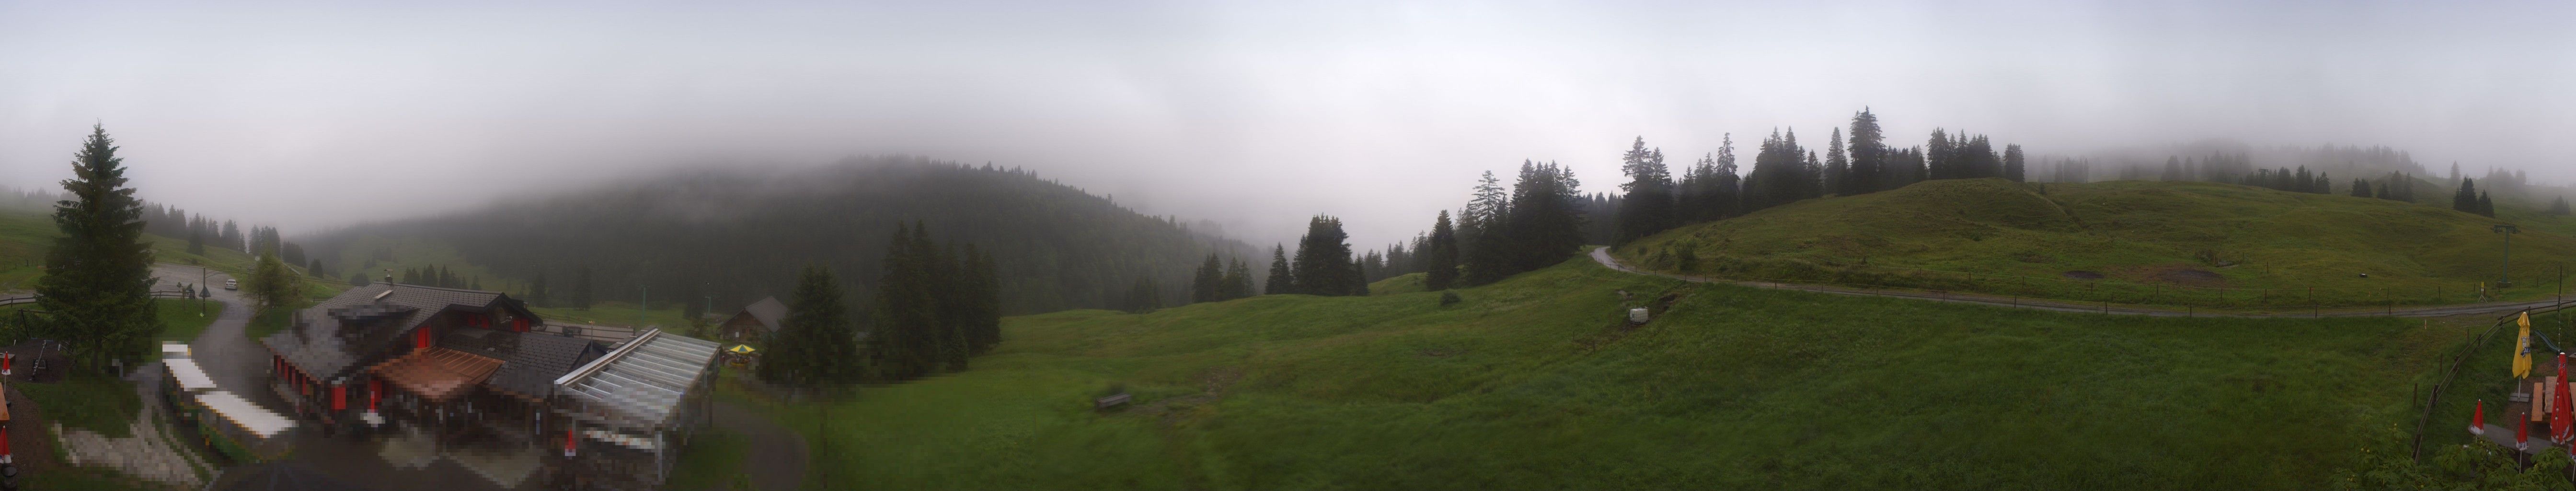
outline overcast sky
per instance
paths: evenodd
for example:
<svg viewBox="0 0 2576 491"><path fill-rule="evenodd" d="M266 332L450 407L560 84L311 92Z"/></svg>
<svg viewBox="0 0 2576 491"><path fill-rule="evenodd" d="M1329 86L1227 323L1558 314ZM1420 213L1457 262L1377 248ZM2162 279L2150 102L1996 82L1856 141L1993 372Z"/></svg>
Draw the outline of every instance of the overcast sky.
<svg viewBox="0 0 2576 491"><path fill-rule="evenodd" d="M1679 165L1713 149L1726 132L1744 149L1775 127L1794 127L1819 149L1828 130L1865 105L1882 115L1893 141L1913 145L1934 127L1966 128L2046 155L2225 136L2259 144L2384 144L2407 150L2429 165L2529 167L2536 181L2565 182L2576 175L2567 150L2576 122L2576 2L2033 2L1729 3L917 2L839 6L729 2L439 5L29 2L0 0L0 186L49 186L68 175L68 158L91 123L102 122L119 141L145 197L297 231L469 207L492 200L699 162L817 163L852 154L904 153L1030 168L1153 213L1217 221L1255 241L1285 240L1312 213L1343 215L1363 248L1422 231L1437 210L1460 206L1475 175L1535 159L1572 164L1591 191L1615 191L1617 155L1640 134Z"/></svg>

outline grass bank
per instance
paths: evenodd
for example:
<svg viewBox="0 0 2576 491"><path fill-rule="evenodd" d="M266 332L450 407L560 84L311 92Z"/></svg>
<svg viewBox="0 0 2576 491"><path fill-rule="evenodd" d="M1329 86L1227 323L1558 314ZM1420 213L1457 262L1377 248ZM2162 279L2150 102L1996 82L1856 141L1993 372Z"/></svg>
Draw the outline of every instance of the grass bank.
<svg viewBox="0 0 2576 491"><path fill-rule="evenodd" d="M1664 271L1733 278L1964 291L2072 300L2231 308L2456 304L2476 302L2483 283L2500 299L2540 299L2559 294L2560 262L2576 255L2576 240L2549 231L2553 227L2528 227L2511 239L2513 288L2493 288L2504 267L2507 237L2491 229L2510 222L2427 205L2336 195L2307 194L2215 183L2135 181L2036 184L1980 179L1929 181L1893 191L1801 201L1727 220L1687 226L1613 249L1624 262Z"/></svg>
<svg viewBox="0 0 2576 491"><path fill-rule="evenodd" d="M814 486L859 485L909 489L1136 488L1280 489L1815 488L2314 488L2348 465L2382 428L2413 420L2410 389L2458 339L2452 329L2392 319L2158 319L2069 314L1694 284L1615 272L1578 260L1493 285L1459 290L1466 302L1442 309L1431 292L1359 297L1266 296L1137 314L1077 311L1009 318L1004 345L966 372L888 387L865 388L837 404L768 404L764 409L817 445ZM1621 323L1622 289L1642 300L1680 292L1678 303L1655 322L1633 330ZM1114 385L1136 395L1130 408L1096 413L1090 402Z"/></svg>

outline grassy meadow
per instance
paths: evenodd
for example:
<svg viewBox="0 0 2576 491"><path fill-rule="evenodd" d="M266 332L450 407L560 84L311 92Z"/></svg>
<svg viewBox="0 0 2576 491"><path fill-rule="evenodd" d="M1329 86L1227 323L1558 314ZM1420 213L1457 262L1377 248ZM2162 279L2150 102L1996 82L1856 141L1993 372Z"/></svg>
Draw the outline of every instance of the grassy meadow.
<svg viewBox="0 0 2576 491"><path fill-rule="evenodd" d="M862 388L833 404L778 403L746 391L733 391L816 445L809 488L980 489L1190 488L1219 489L1385 488L1389 489L2314 488L2350 464L2390 426L2414 421L2410 384L2431 382L2437 359L2462 343L2456 326L2395 319L2157 319L2070 314L1695 284L1611 271L1581 259L1492 285L1458 290L1466 301L1443 309L1431 292L1329 298L1280 294L1138 314L1091 310L1013 317L1005 322L1006 342L968 371L894 386ZM1620 312L1666 293L1680 294L1675 306L1644 327L1625 327ZM1116 386L1136 395L1129 407L1099 413L1090 404Z"/></svg>
<svg viewBox="0 0 2576 491"><path fill-rule="evenodd" d="M2292 193L2230 184L2144 181L2036 184L1985 179L1931 181L1888 192L1802 201L1732 219L1682 227L1613 250L1624 261L1659 270L1723 277L1896 286L2076 300L2244 308L2321 305L2355 307L2471 303L2481 283L2493 283L2503 271L2506 238L2490 229L2508 221L2455 212L2444 207L2339 195ZM2543 299L2558 294L2560 262L2576 255L2576 239L2533 225L2511 239L2513 287L2496 292L2503 299ZM2516 209L2499 215L2519 221L2533 214Z"/></svg>

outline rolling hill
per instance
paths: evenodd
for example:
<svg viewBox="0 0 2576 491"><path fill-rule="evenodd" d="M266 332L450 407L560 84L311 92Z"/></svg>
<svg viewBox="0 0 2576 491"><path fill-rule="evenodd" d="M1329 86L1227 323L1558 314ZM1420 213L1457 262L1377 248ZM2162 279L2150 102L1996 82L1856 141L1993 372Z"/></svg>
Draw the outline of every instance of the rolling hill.
<svg viewBox="0 0 2576 491"><path fill-rule="evenodd" d="M1613 249L1622 261L1664 271L1718 277L1936 289L2077 300L2241 308L2323 305L2352 307L2473 302L2481 285L2497 281L2507 244L2491 227L2509 222L2420 204L2335 195L2292 193L2231 184L2142 181L2039 184L1985 179L1928 181L1888 192L1802 201L1726 220L1686 226ZM2511 243L2513 287L2496 292L2504 299L2546 299L2557 293L2559 262L2576 255L2576 240L2548 231L2558 227L2525 227Z"/></svg>
<svg viewBox="0 0 2576 491"><path fill-rule="evenodd" d="M897 226L922 222L939 242L971 243L994 256L1003 280L1004 309L1021 313L1108 306L1141 278L1151 277L1176 304L1191 271L1211 252L1250 259L1258 252L1238 242L1194 231L1170 218L1143 215L1111 201L1024 171L902 157L856 159L818 168L716 168L686 170L632 181L550 193L548 197L498 203L477 211L364 225L299 239L334 271L366 271L437 264L482 278L487 288L521 292L540 275L549 279L551 296L539 303L562 304L582 267L590 268L595 299L632 301L645 294L659 302L713 303L718 310L735 308L768 295L784 295L796 272L808 265L826 266L852 285L854 298L865 298L878 275L881 252Z"/></svg>
<svg viewBox="0 0 2576 491"><path fill-rule="evenodd" d="M1148 488L1227 489L1852 489L2319 488L2394 425L2413 420L2408 384L2430 379L2442 355L2460 343L2458 327L2391 319L2168 319L2070 314L1690 283L1615 272L1581 259L1486 286L1460 289L1461 305L1437 306L1438 291L1341 298L1272 295L1137 314L1084 310L1009 318L1004 345L965 372L892 386L863 388L839 404L786 403L734 390L812 441L820 458L808 486L854 483L907 489ZM1678 298L1657 320L1632 330L1621 321L1621 310L1667 294ZM1130 407L1095 412L1091 400L1115 389L1136 395Z"/></svg>

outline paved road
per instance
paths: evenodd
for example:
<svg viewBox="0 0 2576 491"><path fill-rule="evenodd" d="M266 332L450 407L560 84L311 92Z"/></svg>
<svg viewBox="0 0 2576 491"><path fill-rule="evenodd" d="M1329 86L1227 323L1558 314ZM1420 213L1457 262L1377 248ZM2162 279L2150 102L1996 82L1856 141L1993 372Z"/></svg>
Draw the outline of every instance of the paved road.
<svg viewBox="0 0 2576 491"><path fill-rule="evenodd" d="M229 278L224 272L207 270L201 273L200 267L172 264L155 264L154 273L166 283L206 284L213 292L209 298L224 305L215 320L191 343L192 355L219 387L276 410L284 411L283 402L267 390L268 362L267 350L246 336L246 326L255 312L249 303L235 291L212 287Z"/></svg>
<svg viewBox="0 0 2576 491"><path fill-rule="evenodd" d="M2166 317L2202 316L2207 317L2284 318L2309 317L2442 317L2458 315L2495 314L2555 307L2560 303L2554 300L2503 302L2387 309L2331 309L2291 312L2269 312L2178 310L2152 307L2112 305L1965 293L1867 289L1825 285L1733 280L1682 275L1638 269L1622 264L1603 247L1591 250L1590 255L1596 262L1615 270L1706 283L1723 283L1757 288L1793 290L1842 295L1894 297L1957 303L1968 303L2026 309L2078 313L2096 313Z"/></svg>
<svg viewBox="0 0 2576 491"><path fill-rule="evenodd" d="M805 475L808 459L806 446L801 437L753 411L728 402L719 401L714 406L714 424L723 431L743 436L748 447L742 471L748 474L756 489L764 491L792 491L798 489Z"/></svg>

